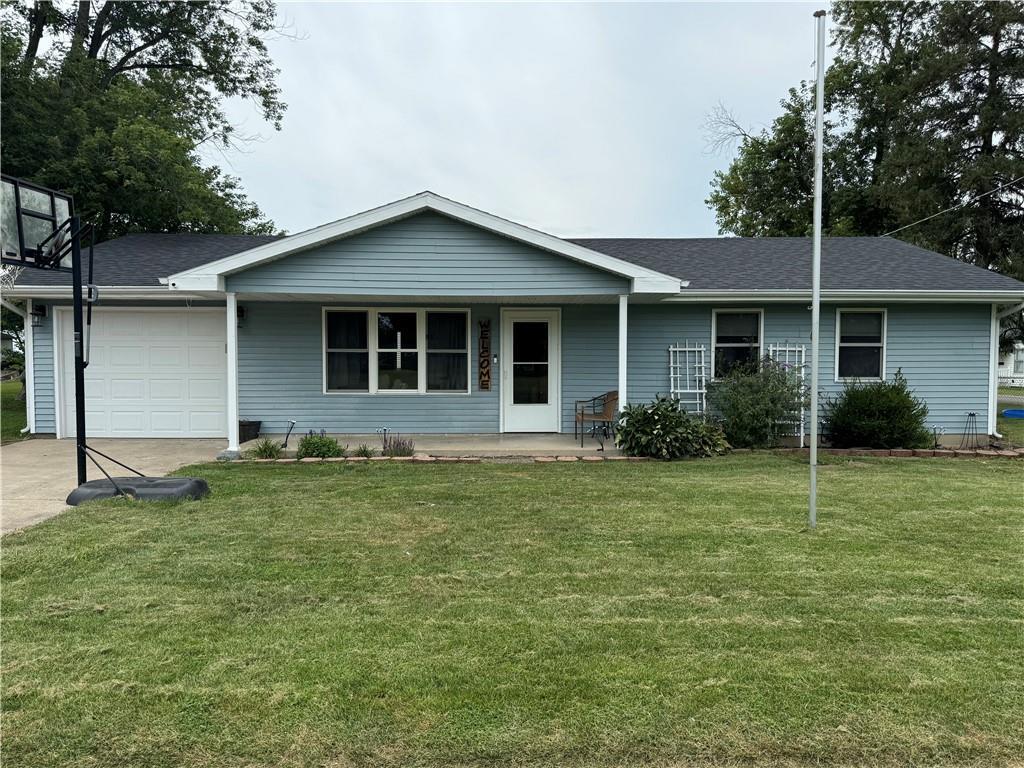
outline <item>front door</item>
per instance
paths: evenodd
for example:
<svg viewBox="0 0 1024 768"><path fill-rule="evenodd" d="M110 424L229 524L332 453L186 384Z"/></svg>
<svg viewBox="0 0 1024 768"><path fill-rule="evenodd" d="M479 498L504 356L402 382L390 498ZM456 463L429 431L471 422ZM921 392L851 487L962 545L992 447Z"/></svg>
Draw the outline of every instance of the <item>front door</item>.
<svg viewBox="0 0 1024 768"><path fill-rule="evenodd" d="M559 414L560 392L560 317L558 310L516 310L503 311L501 346L502 350L501 372L502 384L503 432L560 432Z"/></svg>

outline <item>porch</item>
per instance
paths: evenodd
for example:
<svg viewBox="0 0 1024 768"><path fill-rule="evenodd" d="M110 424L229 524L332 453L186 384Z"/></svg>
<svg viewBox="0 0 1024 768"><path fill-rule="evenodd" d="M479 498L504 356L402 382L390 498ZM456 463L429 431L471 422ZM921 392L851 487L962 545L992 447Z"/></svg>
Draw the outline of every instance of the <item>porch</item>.
<svg viewBox="0 0 1024 768"><path fill-rule="evenodd" d="M615 447L613 437L602 442L589 434L585 435L582 442L571 434L558 434L544 433L466 434L402 433L401 437L414 443L416 453L437 456L495 458L510 457L565 456L616 456L621 454ZM381 434L332 434L342 446L348 446L350 453L363 444L373 448L378 455L381 447ZM293 433L288 442L287 456L293 453L302 435ZM254 446L256 440L240 444L242 453ZM280 439L280 435L274 434L274 439Z"/></svg>

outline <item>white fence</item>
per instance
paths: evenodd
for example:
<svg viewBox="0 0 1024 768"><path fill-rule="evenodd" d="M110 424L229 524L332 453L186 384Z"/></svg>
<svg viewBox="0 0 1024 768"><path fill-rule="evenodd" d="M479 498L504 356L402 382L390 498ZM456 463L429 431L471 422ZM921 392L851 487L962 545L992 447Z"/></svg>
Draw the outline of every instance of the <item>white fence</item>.
<svg viewBox="0 0 1024 768"><path fill-rule="evenodd" d="M806 385L806 347L801 344L791 344L787 343L780 344L772 344L768 346L767 355L778 363L784 366L795 370L800 380L803 390ZM798 422L793 423L794 433L798 435L800 448L804 447L806 428L806 411L802 398Z"/></svg>
<svg viewBox="0 0 1024 768"><path fill-rule="evenodd" d="M707 373L706 346L702 344L686 343L669 347L670 395L681 402L688 411L704 414L707 409Z"/></svg>

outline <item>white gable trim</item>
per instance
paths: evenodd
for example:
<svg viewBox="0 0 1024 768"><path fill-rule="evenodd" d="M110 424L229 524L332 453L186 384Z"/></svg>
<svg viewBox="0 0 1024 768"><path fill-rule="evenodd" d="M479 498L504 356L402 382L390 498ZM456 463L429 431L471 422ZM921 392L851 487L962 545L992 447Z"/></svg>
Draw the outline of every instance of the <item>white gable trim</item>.
<svg viewBox="0 0 1024 768"><path fill-rule="evenodd" d="M225 276L394 221L426 211L433 211L463 222L571 259L578 262L631 280L632 293L679 294L681 281L677 278L609 256L428 192L424 192L407 198L302 232L170 276L165 280L172 291L223 291Z"/></svg>

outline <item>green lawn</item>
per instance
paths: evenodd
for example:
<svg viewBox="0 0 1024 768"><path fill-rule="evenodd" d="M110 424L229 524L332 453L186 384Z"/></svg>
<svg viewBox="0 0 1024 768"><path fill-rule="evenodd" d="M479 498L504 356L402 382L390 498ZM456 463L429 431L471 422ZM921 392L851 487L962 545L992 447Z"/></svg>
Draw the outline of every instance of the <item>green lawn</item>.
<svg viewBox="0 0 1024 768"><path fill-rule="evenodd" d="M794 457L753 454L699 462L589 465L258 465L191 468L209 479L215 495L205 501L163 506L108 502L79 509L3 540L4 766L494 766L1011 765L1024 753L1024 550L1022 546L1024 463L1010 460L859 460L822 466L820 529L804 531L806 466Z"/></svg>
<svg viewBox="0 0 1024 768"><path fill-rule="evenodd" d="M21 431L26 425L26 413L24 400L19 399L22 389L21 383L17 381L0 382L0 443L6 443L24 439Z"/></svg>
<svg viewBox="0 0 1024 768"><path fill-rule="evenodd" d="M999 394L1006 395L1024 396L1024 387L1020 387L1000 386L998 389Z"/></svg>

